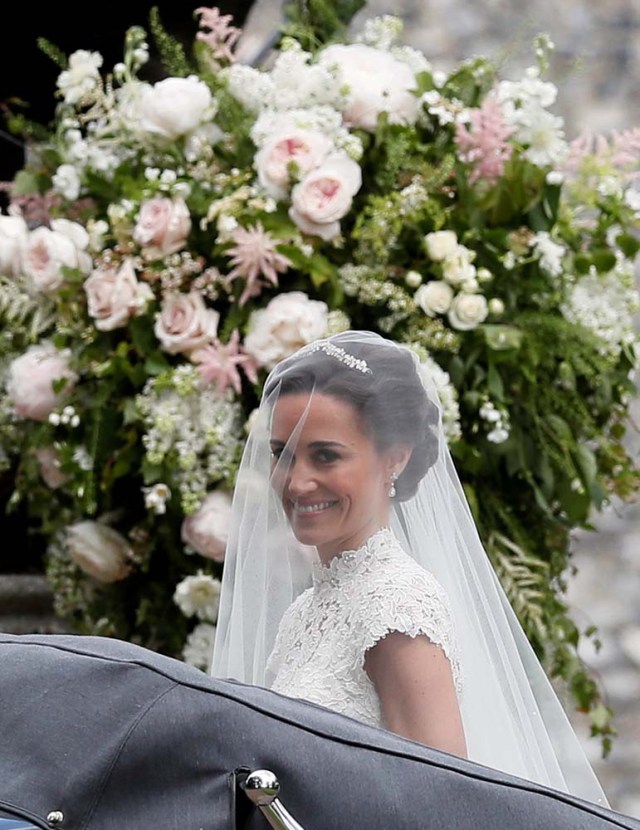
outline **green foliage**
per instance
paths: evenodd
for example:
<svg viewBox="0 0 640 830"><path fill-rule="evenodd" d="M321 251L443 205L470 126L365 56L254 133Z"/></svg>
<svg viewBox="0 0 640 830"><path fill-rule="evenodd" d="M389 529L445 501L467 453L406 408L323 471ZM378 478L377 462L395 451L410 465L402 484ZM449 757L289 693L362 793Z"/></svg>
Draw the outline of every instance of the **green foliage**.
<svg viewBox="0 0 640 830"><path fill-rule="evenodd" d="M343 38L351 20L366 4L365 0L338 0L334 3L329 0L293 0L285 6L285 22L283 28L283 34L293 37L301 44L303 48L312 51L332 41Z"/></svg>

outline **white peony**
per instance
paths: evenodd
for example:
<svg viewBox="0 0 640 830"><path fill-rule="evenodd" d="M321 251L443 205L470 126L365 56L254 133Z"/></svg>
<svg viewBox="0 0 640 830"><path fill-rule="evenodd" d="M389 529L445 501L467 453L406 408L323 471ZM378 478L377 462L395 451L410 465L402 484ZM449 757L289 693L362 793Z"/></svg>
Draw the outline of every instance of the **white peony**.
<svg viewBox="0 0 640 830"><path fill-rule="evenodd" d="M273 368L279 361L292 354L300 348L325 335L327 330L328 306L324 302L310 299L303 291L293 291L280 294L273 298L265 308L253 311L249 323L249 330L244 343L245 351L249 354L261 365L269 369Z"/></svg>
<svg viewBox="0 0 640 830"><path fill-rule="evenodd" d="M408 64L398 60L389 53L363 44L356 43L347 45L337 44L328 46L319 53L318 62L327 69L336 71L338 78L348 89L347 102L343 110L345 121L352 127L375 131L379 115L387 112L390 123L403 124L415 124L418 112L418 100L413 91L417 86L415 76Z"/></svg>
<svg viewBox="0 0 640 830"><path fill-rule="evenodd" d="M187 135L195 130L213 115L213 97L206 83L193 75L186 78L170 77L160 81L151 86L145 86L140 91L140 96L137 102L138 112L138 125L142 131L154 134L170 140L174 140Z"/></svg>

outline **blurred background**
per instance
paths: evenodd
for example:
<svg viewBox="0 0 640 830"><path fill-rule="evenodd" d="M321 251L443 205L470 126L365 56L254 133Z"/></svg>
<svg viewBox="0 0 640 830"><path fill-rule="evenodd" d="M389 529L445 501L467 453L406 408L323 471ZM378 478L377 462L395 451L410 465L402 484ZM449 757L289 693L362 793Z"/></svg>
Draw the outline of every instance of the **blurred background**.
<svg viewBox="0 0 640 830"><path fill-rule="evenodd" d="M564 0L561 4L553 0L417 0L395 0L394 11L405 23L403 41L423 51L434 67L447 71L461 60L478 54L495 57L502 66L502 78L519 77L523 69L535 63L532 41L536 33L547 33L555 45L548 77L559 89L555 111L564 118L567 139L583 134L640 128L640 2L633 0ZM614 809L640 818L640 505L615 505L594 519L594 531L576 534L573 545L574 574L567 574L567 601L581 630L593 624L598 630L602 648L586 647L583 656L599 678L606 702L615 710L618 734L609 757L603 761L599 742L589 739L588 727L577 712L570 715ZM12 44L20 59L10 58L6 48L0 55L0 104L14 96L30 103L29 116L45 122L53 115L55 82L59 70L37 49L36 37L45 36L67 53L81 48L101 51L106 69L121 58L125 30L132 24L146 25L151 3L111 2L104 20L92 14L90 27L63 3L40 7L36 15L28 4L20 4L11 11L18 18L12 25ZM227 2L219 4L224 13L233 13L235 25L246 25L239 52L241 59L251 61L261 54L281 19L282 6L279 0L259 0L255 4ZM184 4L157 3L165 27L189 45L196 30L191 8ZM8 136L0 138L0 181L10 179L21 165L23 149ZM640 401L634 405L629 441L636 455L640 452ZM390 4L372 0L354 21L354 29L365 18L390 12ZM12 588L0 586L0 599L9 607ZM9 531L8 520L0 516L0 528ZM39 591L35 582L24 590Z"/></svg>

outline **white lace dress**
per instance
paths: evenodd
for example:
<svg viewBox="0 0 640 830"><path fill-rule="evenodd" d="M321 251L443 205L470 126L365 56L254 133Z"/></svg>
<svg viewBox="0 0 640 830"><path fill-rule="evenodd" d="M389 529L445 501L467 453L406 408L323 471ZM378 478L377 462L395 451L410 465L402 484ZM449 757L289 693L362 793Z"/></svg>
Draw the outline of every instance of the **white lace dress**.
<svg viewBox="0 0 640 830"><path fill-rule="evenodd" d="M441 647L451 663L454 680L459 695L461 691L459 661L452 616L446 593L433 575L417 564L402 548L390 530L384 527L358 549L342 553L325 566L316 564L313 576L313 585L298 597L283 616L274 647L267 665L267 675L274 678L270 688L288 696L305 699L373 725L384 726L379 698L364 668L365 652L391 632L398 631L411 636L424 635Z"/></svg>

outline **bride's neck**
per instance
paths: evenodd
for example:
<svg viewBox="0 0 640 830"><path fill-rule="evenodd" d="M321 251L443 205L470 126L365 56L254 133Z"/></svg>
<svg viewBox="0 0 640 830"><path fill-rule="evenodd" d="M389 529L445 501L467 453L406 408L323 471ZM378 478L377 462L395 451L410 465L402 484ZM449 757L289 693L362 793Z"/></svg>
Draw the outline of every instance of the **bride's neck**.
<svg viewBox="0 0 640 830"><path fill-rule="evenodd" d="M335 558L340 556L348 551L356 550L364 546L370 538L382 529L388 526L388 518L385 520L371 523L357 533L345 538L341 540L334 540L331 544L325 545L317 546L318 555L322 564L327 565Z"/></svg>

